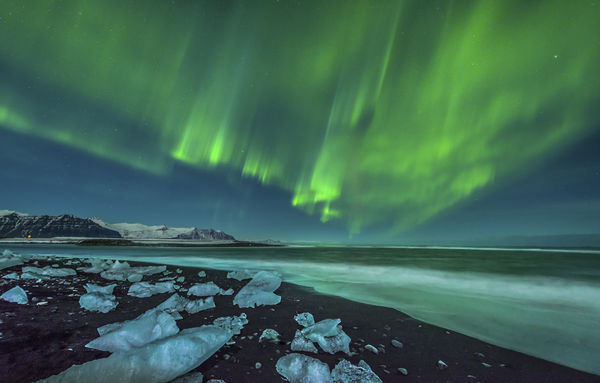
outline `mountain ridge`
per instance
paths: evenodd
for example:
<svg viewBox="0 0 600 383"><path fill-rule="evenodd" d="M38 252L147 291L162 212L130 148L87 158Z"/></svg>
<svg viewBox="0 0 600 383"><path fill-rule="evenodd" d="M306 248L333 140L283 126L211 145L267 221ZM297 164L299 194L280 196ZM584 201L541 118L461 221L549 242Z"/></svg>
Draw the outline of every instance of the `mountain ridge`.
<svg viewBox="0 0 600 383"><path fill-rule="evenodd" d="M171 228L165 225L149 226L139 223L132 224L126 223L110 224L97 217L89 218L80 218L69 214L57 216L34 216L8 210L0 210L0 237L7 237L45 238L60 237L116 238L136 240L157 239L215 241L235 241L234 237L219 230L190 228Z"/></svg>

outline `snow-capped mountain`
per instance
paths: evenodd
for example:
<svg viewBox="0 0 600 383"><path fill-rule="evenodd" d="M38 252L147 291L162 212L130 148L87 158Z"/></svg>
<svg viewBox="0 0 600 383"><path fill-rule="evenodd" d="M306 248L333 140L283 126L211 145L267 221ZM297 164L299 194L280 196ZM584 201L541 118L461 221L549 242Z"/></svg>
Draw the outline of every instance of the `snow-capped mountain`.
<svg viewBox="0 0 600 383"><path fill-rule="evenodd" d="M37 238L70 237L115 238L122 238L134 240L149 239L182 239L206 241L235 241L234 237L218 230L190 228L170 228L164 225L160 226L148 226L140 223L132 224L127 223L109 224L99 218L79 218L72 215L50 216L34 216L7 210L0 210L0 237L26 237Z"/></svg>
<svg viewBox="0 0 600 383"><path fill-rule="evenodd" d="M28 216L28 214L26 214L14 211L8 210L0 210L0 217L2 217L6 215L13 214L13 213L18 215L19 216Z"/></svg>
<svg viewBox="0 0 600 383"><path fill-rule="evenodd" d="M98 218L91 218L92 221L105 228L119 232L123 238L132 240L139 239L182 239L208 241L225 240L234 241L234 237L218 230L208 229L198 229L194 227L190 228L171 228L165 225L157 226L148 226L140 223L132 224L127 223L109 224Z"/></svg>
<svg viewBox="0 0 600 383"><path fill-rule="evenodd" d="M121 238L119 232L103 227L89 219L84 219L76 217L72 215L50 216L45 215L41 216L31 216L14 212L10 212L0 216L0 236L9 237L42 238L65 237L89 237L112 238Z"/></svg>

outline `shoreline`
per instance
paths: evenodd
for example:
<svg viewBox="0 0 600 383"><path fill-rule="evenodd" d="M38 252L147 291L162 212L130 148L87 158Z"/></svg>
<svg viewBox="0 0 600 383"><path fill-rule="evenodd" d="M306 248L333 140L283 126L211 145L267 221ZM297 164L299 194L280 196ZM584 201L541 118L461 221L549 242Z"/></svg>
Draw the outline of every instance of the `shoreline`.
<svg viewBox="0 0 600 383"><path fill-rule="evenodd" d="M233 296L215 296L215 308L192 314L182 313L183 319L176 322L180 330L211 323L215 318L246 313L249 322L238 336L234 336L235 344L223 347L196 369L208 379L223 379L226 383L245 382L280 382L283 378L274 370L277 360L291 351L289 343L300 326L292 319L296 313L311 312L317 321L329 318L340 318L343 329L351 339L350 347L357 355L350 357L342 353L301 353L327 363L332 369L342 357L355 365L363 359L383 382L438 382L479 381L483 383L506 382L600 382L600 377L493 345L419 321L393 309L359 303L333 296L320 294L309 288L283 282L276 293L283 298L278 305L242 309L232 304ZM106 357L111 353L84 348L85 344L98 337L96 329L106 324L132 319L163 302L173 294L164 293L143 299L126 295L131 282L107 281L98 274L88 274L78 271L76 276L58 277L47 280L16 280L0 278L0 294L17 285L28 291L29 304L21 305L0 300L0 363L8 373L0 378L1 382L32 382L59 373L72 365ZM226 278L227 271L189 267L167 266L172 275L185 277L182 287L212 281L223 289L233 288L236 294L249 280L240 281ZM107 314L87 312L79 307L79 296L86 292L82 287L87 283L103 285L117 283L114 294L120 304ZM53 266L75 268L82 265L64 265L77 258L63 258L54 256L33 265L34 261L0 270L0 276L20 271L23 266ZM281 334L281 343L258 343L258 337L265 328L273 328ZM165 275L158 274L144 277L143 281L155 283ZM385 349L377 355L364 348L368 344ZM444 361L449 367L443 371L436 367L438 360ZM403 349L391 346L392 338L402 342ZM127 261L133 266L150 265L142 262ZM409 375L403 376L397 368L406 368ZM197 277L200 270L206 271L206 278ZM258 362L263 365L258 370L254 365Z"/></svg>
<svg viewBox="0 0 600 383"><path fill-rule="evenodd" d="M229 241L205 241L161 239L143 239L137 240L127 239L95 238L73 239L61 239L49 238L45 240L38 238L31 240L24 240L8 238L1 238L0 244L22 244L29 245L33 244L56 245L96 246L128 246L151 247L278 247L285 246L284 244L257 242L239 240Z"/></svg>

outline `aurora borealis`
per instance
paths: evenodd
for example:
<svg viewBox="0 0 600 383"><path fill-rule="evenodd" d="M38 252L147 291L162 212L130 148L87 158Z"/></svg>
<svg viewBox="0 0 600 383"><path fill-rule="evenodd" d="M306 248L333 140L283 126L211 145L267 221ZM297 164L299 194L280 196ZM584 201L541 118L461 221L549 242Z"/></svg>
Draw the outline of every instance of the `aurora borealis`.
<svg viewBox="0 0 600 383"><path fill-rule="evenodd" d="M382 227L391 237L463 208L477 195L493 201L495 192L527 175L597 134L600 128L600 4L592 1L369 1L125 1L43 0L0 4L0 137L5 137L2 162L17 160L5 154L35 141L41 157L44 147L75 152L91 172L104 167L130 173L129 194L152 194L144 184L134 185L137 176L176 184L181 174L218 189L231 182L252 186L255 203L270 211L265 225L293 227L293 217L317 217L320 230L341 230L356 237L370 227ZM585 196L563 196L552 202L590 203L589 214L600 213L600 191ZM0 207L37 214L15 197L19 190L5 188L0 197L12 205ZM19 174L11 162L2 179L21 185L32 174ZM221 205L230 206L241 197L212 189ZM106 220L138 221L112 212ZM600 230L598 225L576 229L587 233ZM286 200L286 207L272 200L273 193ZM98 198L98 215L103 215L102 198ZM59 161L46 152L46 162ZM170 199L167 187L159 196ZM594 169L581 177L594 178ZM185 197L194 200L194 193L188 190ZM190 216L202 215L191 207ZM43 176L38 187L49 180Z"/></svg>

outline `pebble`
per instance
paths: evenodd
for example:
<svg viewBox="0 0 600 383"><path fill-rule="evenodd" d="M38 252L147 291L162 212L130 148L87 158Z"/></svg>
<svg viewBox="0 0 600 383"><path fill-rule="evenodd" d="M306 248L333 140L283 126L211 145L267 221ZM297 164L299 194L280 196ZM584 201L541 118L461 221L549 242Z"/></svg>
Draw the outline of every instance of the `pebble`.
<svg viewBox="0 0 600 383"><path fill-rule="evenodd" d="M487 363L483 363L482 361L482 364L483 366L489 368L493 366Z"/></svg>
<svg viewBox="0 0 600 383"><path fill-rule="evenodd" d="M407 369L403 368L398 368L398 370L401 374L405 376L409 374L408 373Z"/></svg>
<svg viewBox="0 0 600 383"><path fill-rule="evenodd" d="M403 348L403 344L395 339L391 341L391 344L395 347L399 348Z"/></svg>
<svg viewBox="0 0 600 383"><path fill-rule="evenodd" d="M448 368L449 366L441 360L440 359L437 363L437 368L441 370L444 370Z"/></svg>
<svg viewBox="0 0 600 383"><path fill-rule="evenodd" d="M258 362L255 364L255 368L258 369L260 369L262 366L262 364Z"/></svg>
<svg viewBox="0 0 600 383"><path fill-rule="evenodd" d="M373 346L369 344L368 343L365 347L365 349L375 354L379 354L379 350Z"/></svg>

